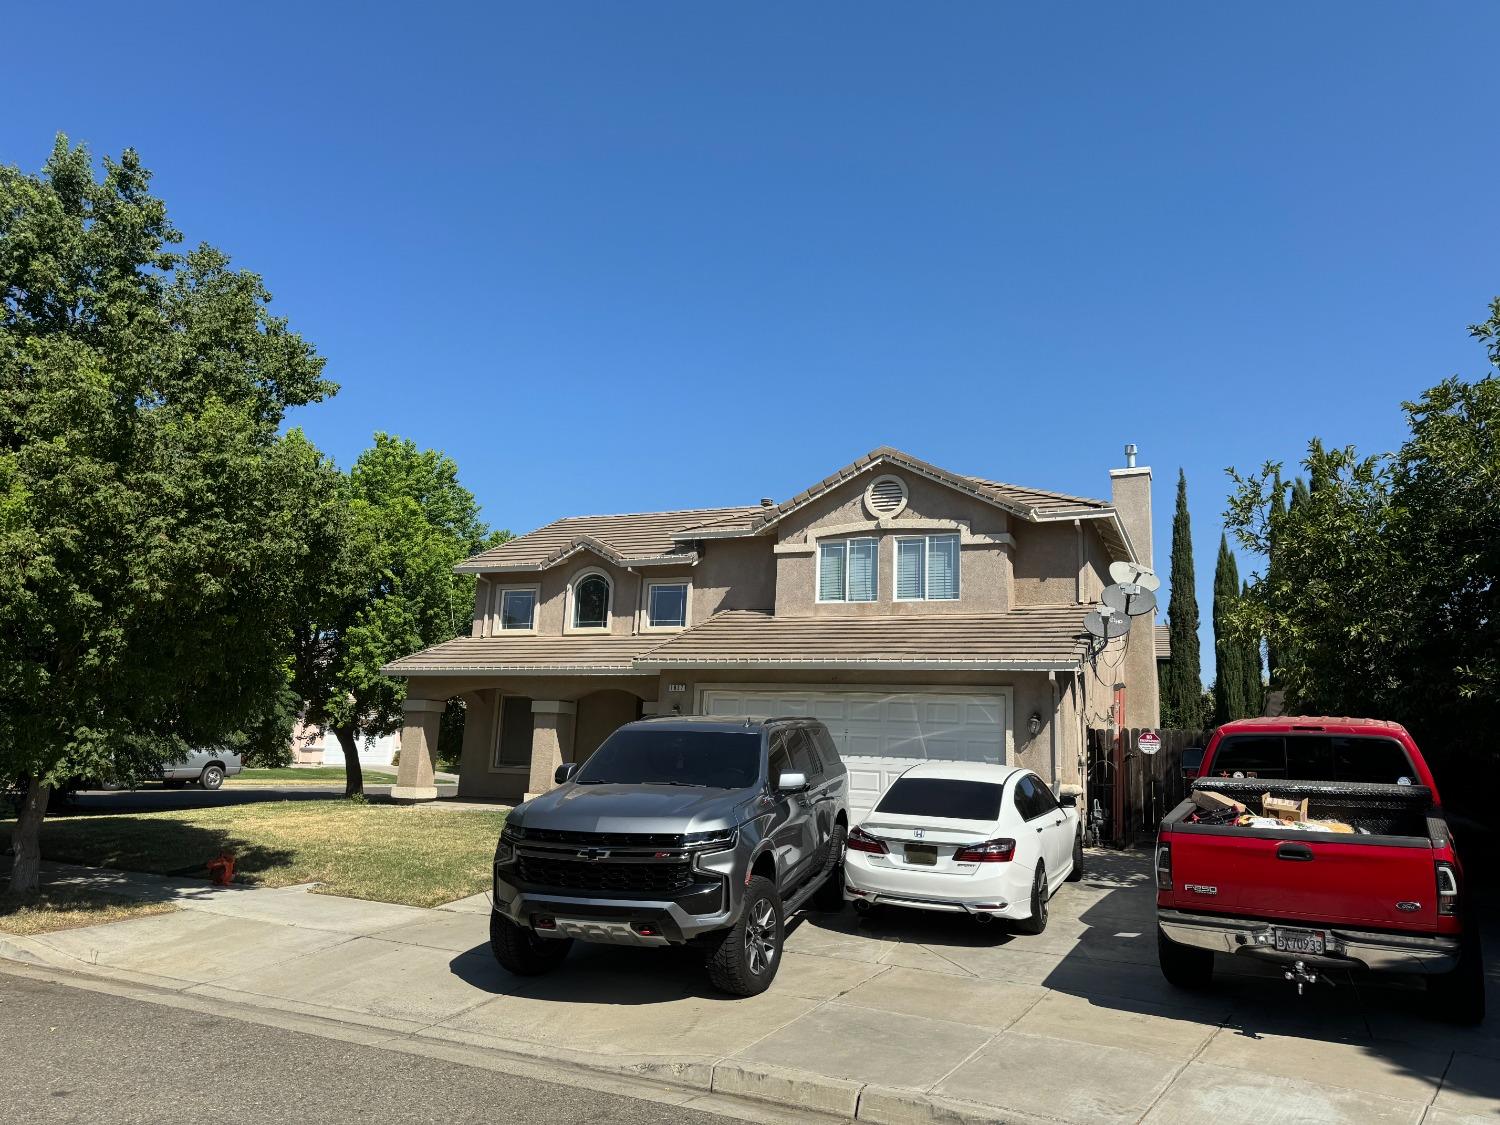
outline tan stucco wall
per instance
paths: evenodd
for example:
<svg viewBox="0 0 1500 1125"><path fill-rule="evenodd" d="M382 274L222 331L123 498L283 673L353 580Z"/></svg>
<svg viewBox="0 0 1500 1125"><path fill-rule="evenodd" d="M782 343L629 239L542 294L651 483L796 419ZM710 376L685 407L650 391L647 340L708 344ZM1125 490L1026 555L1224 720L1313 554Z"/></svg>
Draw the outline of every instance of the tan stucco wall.
<svg viewBox="0 0 1500 1125"><path fill-rule="evenodd" d="M636 696L622 691L608 690L584 696L578 702L573 746L567 761L585 762L611 732L626 723L631 722L639 717L640 701Z"/></svg>
<svg viewBox="0 0 1500 1125"><path fill-rule="evenodd" d="M1014 599L1016 605L1049 605L1076 604L1078 600L1080 550L1079 530L1070 522L1051 524L1021 524L1015 531L1016 545L1013 551Z"/></svg>
<svg viewBox="0 0 1500 1125"><path fill-rule="evenodd" d="M959 599L948 601L895 602L895 540L897 536L938 533L943 530L912 526L927 519L965 522L971 533L983 535L1010 533L1014 522L1003 510L920 476L882 466L879 470L859 475L785 519L778 529L778 541L784 550L776 555L775 610L778 616L849 616L1004 612L1011 604L1011 573L1007 547L997 543L966 543L961 546ZM868 529L836 533L836 537L873 537L879 539L877 601L864 603L818 603L816 599L817 558L815 549L790 553L785 549L811 545L821 530L853 524L867 524ZM896 517L877 523L863 505L865 490L870 481L888 474L904 481L908 491L907 505Z"/></svg>
<svg viewBox="0 0 1500 1125"><path fill-rule="evenodd" d="M776 571L772 548L774 539L769 534L753 538L705 541L701 546L701 560L691 573L693 606L692 621L698 622L724 610L769 610L774 607Z"/></svg>

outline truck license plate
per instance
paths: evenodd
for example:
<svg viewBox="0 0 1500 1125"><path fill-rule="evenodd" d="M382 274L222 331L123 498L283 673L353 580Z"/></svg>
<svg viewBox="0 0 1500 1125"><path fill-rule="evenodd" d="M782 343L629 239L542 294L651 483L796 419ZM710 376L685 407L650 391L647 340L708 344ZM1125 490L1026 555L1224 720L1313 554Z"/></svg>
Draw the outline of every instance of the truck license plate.
<svg viewBox="0 0 1500 1125"><path fill-rule="evenodd" d="M931 845L907 844L904 853L907 864L935 866L937 861L937 848Z"/></svg>
<svg viewBox="0 0 1500 1125"><path fill-rule="evenodd" d="M1276 928L1273 933L1275 948L1279 951L1320 955L1325 953L1326 944L1324 933L1316 931Z"/></svg>

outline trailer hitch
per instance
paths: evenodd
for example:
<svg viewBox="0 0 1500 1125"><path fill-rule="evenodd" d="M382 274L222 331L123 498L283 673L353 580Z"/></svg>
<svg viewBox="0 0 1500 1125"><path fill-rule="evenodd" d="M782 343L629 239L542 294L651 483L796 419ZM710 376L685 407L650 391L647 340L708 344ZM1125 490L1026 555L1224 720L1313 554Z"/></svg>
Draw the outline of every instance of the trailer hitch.
<svg viewBox="0 0 1500 1125"><path fill-rule="evenodd" d="M1299 997L1303 996L1306 986L1322 982L1333 988L1333 983L1325 976L1321 977L1316 971L1308 968L1303 960L1297 960L1292 967L1284 971L1283 975L1285 979L1296 984Z"/></svg>

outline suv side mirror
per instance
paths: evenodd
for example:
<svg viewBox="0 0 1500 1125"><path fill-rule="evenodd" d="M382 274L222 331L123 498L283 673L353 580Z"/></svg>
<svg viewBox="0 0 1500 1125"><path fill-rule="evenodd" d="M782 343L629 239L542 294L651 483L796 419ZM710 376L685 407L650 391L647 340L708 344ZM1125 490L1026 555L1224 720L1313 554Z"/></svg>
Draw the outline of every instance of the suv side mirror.
<svg viewBox="0 0 1500 1125"><path fill-rule="evenodd" d="M557 768L554 774L554 782L558 785L564 784L571 780L580 768L578 763L564 763Z"/></svg>
<svg viewBox="0 0 1500 1125"><path fill-rule="evenodd" d="M1205 754L1205 747L1192 747L1183 751L1181 765L1183 776L1188 779L1198 778Z"/></svg>
<svg viewBox="0 0 1500 1125"><path fill-rule="evenodd" d="M1076 808L1078 803L1076 794L1063 794L1058 799L1059 806L1065 808Z"/></svg>
<svg viewBox="0 0 1500 1125"><path fill-rule="evenodd" d="M810 787L806 776L803 772L787 771L781 773L778 779L776 788L779 792L788 793L805 791Z"/></svg>

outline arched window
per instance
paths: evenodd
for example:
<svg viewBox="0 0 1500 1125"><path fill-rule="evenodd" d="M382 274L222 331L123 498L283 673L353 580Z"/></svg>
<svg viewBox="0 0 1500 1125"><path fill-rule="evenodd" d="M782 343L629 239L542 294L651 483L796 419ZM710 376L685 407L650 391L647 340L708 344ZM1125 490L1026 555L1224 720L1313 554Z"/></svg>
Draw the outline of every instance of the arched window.
<svg viewBox="0 0 1500 1125"><path fill-rule="evenodd" d="M591 573L578 580L573 590L573 627L579 629L608 628L611 588L608 578L601 574Z"/></svg>

